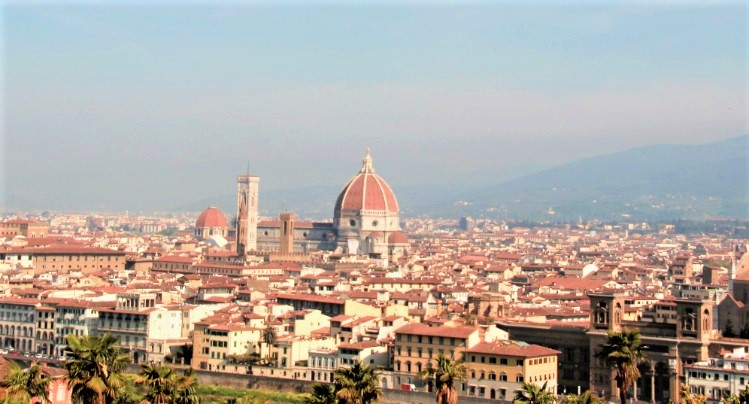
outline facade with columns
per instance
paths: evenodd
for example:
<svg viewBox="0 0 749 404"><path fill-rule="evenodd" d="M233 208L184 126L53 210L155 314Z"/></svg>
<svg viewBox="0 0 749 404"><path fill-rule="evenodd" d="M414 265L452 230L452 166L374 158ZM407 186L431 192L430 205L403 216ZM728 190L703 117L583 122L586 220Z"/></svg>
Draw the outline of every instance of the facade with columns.
<svg viewBox="0 0 749 404"><path fill-rule="evenodd" d="M615 294L589 294L591 307L589 335L590 389L608 398L615 399L618 394L613 371L604 361L595 357L601 346L606 342L608 332L632 331L636 329L640 331L642 345L646 347L647 359L641 366L641 377L638 381L638 399L656 402L679 401L680 384L683 382L685 366L708 360L713 332L713 302L709 301L678 299L674 301L675 322L654 322L626 320L624 316L627 296Z"/></svg>

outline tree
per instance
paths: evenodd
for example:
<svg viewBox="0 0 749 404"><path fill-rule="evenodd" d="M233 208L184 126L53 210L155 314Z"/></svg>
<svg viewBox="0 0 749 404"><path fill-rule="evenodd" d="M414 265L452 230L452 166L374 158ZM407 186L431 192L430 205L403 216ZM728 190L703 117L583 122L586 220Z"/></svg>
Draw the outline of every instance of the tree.
<svg viewBox="0 0 749 404"><path fill-rule="evenodd" d="M739 337L745 339L749 339L749 321L746 321L744 324L743 328L741 329Z"/></svg>
<svg viewBox="0 0 749 404"><path fill-rule="evenodd" d="M9 361L10 371L4 380L0 381L0 385L6 389L6 402L10 399L16 399L25 402L31 402L32 398L36 398L42 403L49 403L49 386L51 379L45 375L43 369L37 363L33 363L28 369L22 369L19 364L13 361Z"/></svg>
<svg viewBox="0 0 749 404"><path fill-rule="evenodd" d="M734 338L736 335L733 329L734 327L733 323L731 318L729 317L726 324L725 328L723 332L723 337L732 338Z"/></svg>
<svg viewBox="0 0 749 404"><path fill-rule="evenodd" d="M108 334L100 336L84 336L80 338L70 333L67 337L68 346L66 350L66 355L69 359L65 362L64 366L68 373L66 377L67 382L72 391L72 400L76 403L87 403L108 404L114 402L124 389L126 382L120 373L130 362L128 356L122 353L117 345L118 339Z"/></svg>
<svg viewBox="0 0 749 404"><path fill-rule="evenodd" d="M419 374L424 379L434 379L435 383L436 401L439 404L456 404L458 401L458 394L455 385L456 382L466 380L466 368L462 361L455 361L443 354L439 354L436 359L436 367L429 366Z"/></svg>
<svg viewBox="0 0 749 404"><path fill-rule="evenodd" d="M579 395L575 394L566 395L564 403L568 404L597 404L602 401L597 397L590 391L587 391Z"/></svg>
<svg viewBox="0 0 749 404"><path fill-rule="evenodd" d="M644 349L645 347L640 344L640 334L638 329L633 331L609 332L607 341L601 345L601 350L594 356L605 360L608 366L613 367L616 372L615 378L619 394L620 402L625 404L627 391L636 381L640 375L638 365L643 362L646 355Z"/></svg>
<svg viewBox="0 0 749 404"><path fill-rule="evenodd" d="M554 396L547 389L547 381L541 386L535 385L537 384L523 382L521 389L517 391L513 403L543 404L550 404L554 403Z"/></svg>
<svg viewBox="0 0 749 404"><path fill-rule="evenodd" d="M152 404L196 404L200 402L199 397L195 391L195 379L190 375L181 375L174 371L171 367L164 365L152 366L154 365L145 364L141 366L140 375L135 379L135 383L143 385L147 388L143 401Z"/></svg>
<svg viewBox="0 0 749 404"><path fill-rule="evenodd" d="M275 328L269 325L263 330L263 334L262 336L263 340L268 346L273 345L276 343L277 338L277 334Z"/></svg>
<svg viewBox="0 0 749 404"><path fill-rule="evenodd" d="M706 400L705 396L692 392L689 386L685 384L680 384L680 403L687 404L705 404Z"/></svg>
<svg viewBox="0 0 749 404"><path fill-rule="evenodd" d="M315 383L312 387L313 389L310 397L304 399L305 404L337 404L338 401L336 393L335 386L327 384Z"/></svg>
<svg viewBox="0 0 749 404"><path fill-rule="evenodd" d="M724 393L721 399L721 404L740 404L740 402L738 396L724 392Z"/></svg>
<svg viewBox="0 0 749 404"><path fill-rule="evenodd" d="M359 361L349 368L340 368L335 371L334 384L337 398L343 403L348 404L366 404L375 403L379 401L383 394L380 388L378 379L379 375L378 371Z"/></svg>

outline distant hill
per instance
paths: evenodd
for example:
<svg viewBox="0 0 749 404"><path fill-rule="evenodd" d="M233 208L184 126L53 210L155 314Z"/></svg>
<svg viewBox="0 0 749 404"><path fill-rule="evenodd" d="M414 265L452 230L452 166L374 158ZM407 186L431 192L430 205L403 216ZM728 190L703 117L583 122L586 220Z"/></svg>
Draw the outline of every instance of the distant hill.
<svg viewBox="0 0 749 404"><path fill-rule="evenodd" d="M713 143L698 145L657 145L641 147L613 154L588 158L531 174L468 194L461 200L441 207L430 213L443 215L506 216L516 218L562 220L575 220L579 218L620 219L666 219L677 218L702 219L714 217L749 218L749 190L747 156L749 149L749 136L742 136Z"/></svg>

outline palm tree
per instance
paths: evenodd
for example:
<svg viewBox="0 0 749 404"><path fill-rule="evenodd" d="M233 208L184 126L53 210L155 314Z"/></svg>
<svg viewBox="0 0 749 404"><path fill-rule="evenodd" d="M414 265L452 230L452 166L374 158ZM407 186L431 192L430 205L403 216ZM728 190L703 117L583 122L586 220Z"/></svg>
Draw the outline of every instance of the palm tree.
<svg viewBox="0 0 749 404"><path fill-rule="evenodd" d="M312 387L313 390L310 397L304 399L305 404L337 404L338 401L334 385L325 384L319 383L315 383Z"/></svg>
<svg viewBox="0 0 749 404"><path fill-rule="evenodd" d="M66 356L69 357L64 366L67 371L66 380L72 391L72 400L76 403L92 403L103 404L112 403L123 392L126 382L120 373L130 362L128 356L122 353L117 345L118 339L108 334L100 336L86 336L80 337L70 334L67 338Z"/></svg>
<svg viewBox="0 0 749 404"><path fill-rule="evenodd" d="M268 346L275 344L275 343L277 339L277 333L275 328L269 325L263 330L263 336L262 334L263 342L265 342Z"/></svg>
<svg viewBox="0 0 749 404"><path fill-rule="evenodd" d="M194 377L187 375L180 375L170 367L165 365L156 366L145 364L141 366L141 374L135 379L135 383L144 385L147 389L142 402L153 404L195 404L199 403L199 397L196 393L194 387L195 381Z"/></svg>
<svg viewBox="0 0 749 404"><path fill-rule="evenodd" d="M456 404L458 401L458 394L455 385L456 382L466 380L466 368L462 361L454 361L443 354L439 354L436 359L436 367L429 366L419 374L422 379L435 379L436 402L439 404Z"/></svg>
<svg viewBox="0 0 749 404"><path fill-rule="evenodd" d="M516 394L513 403L543 404L550 404L554 403L554 397L547 389L547 382L544 383L542 387L535 384L523 382L520 390L516 391Z"/></svg>
<svg viewBox="0 0 749 404"><path fill-rule="evenodd" d="M588 390L580 395L574 394L567 395L564 402L567 404L597 404L601 402L601 400Z"/></svg>
<svg viewBox="0 0 749 404"><path fill-rule="evenodd" d="M357 361L354 365L349 368L340 368L335 371L334 383L336 395L341 402L347 404L367 404L376 403L383 395L378 379L379 375L378 371L359 361Z"/></svg>
<svg viewBox="0 0 749 404"><path fill-rule="evenodd" d="M49 403L49 386L51 379L45 375L42 368L37 363L33 363L29 369L22 369L18 363L9 360L10 371L4 380L0 381L0 385L6 389L6 402L10 399L16 399L22 402L31 402L32 398L36 398L42 403Z"/></svg>
<svg viewBox="0 0 749 404"><path fill-rule="evenodd" d="M644 361L646 355L644 349L646 348L640 344L640 334L638 329L631 331L609 332L607 342L601 345L601 350L594 356L604 359L609 366L614 368L616 372L615 378L619 393L620 403L626 403L626 391L635 383L640 376L638 365Z"/></svg>
<svg viewBox="0 0 749 404"><path fill-rule="evenodd" d="M276 330L273 326L269 325L262 331L262 342L264 342L268 348L268 357L272 356L271 351L271 346L275 344L277 340L277 334ZM261 351L262 353L262 348Z"/></svg>

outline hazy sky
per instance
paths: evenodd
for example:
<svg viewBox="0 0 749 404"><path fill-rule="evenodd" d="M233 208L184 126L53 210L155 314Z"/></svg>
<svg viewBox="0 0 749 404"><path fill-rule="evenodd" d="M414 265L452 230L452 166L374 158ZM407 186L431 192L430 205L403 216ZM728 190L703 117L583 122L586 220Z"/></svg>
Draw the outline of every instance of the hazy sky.
<svg viewBox="0 0 749 404"><path fill-rule="evenodd" d="M747 133L747 8L743 2L640 2L599 2L555 3L484 2L466 6L431 2L348 5L336 2L270 5L260 3L196 2L186 5L131 3L116 6L106 2L6 4L3 11L4 61L4 148L5 196L11 206L26 203L51 209L98 208L166 209L183 202L234 193L236 176L250 163L250 170L261 176L261 191L308 185L341 185L358 170L365 146L371 146L376 168L395 188L419 183L471 181L490 185L491 179L517 167L550 166L585 157L653 143L703 143Z"/></svg>

